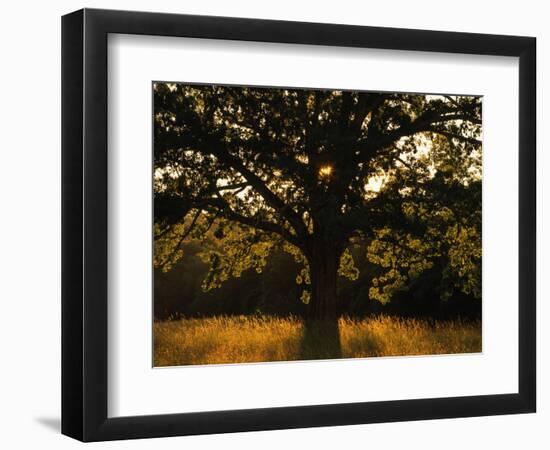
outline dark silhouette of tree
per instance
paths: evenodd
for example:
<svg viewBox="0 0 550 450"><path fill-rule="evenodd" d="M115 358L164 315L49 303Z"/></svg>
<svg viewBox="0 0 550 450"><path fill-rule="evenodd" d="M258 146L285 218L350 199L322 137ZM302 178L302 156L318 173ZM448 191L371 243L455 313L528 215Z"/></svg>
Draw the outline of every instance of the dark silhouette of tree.
<svg viewBox="0 0 550 450"><path fill-rule="evenodd" d="M209 247L201 256L211 266L202 288L210 289L252 267L260 272L274 248L288 251L302 267L295 280L304 286L302 300L309 305L310 316L320 320L338 315L337 276L358 277L349 245L364 245L370 260L385 269L384 274L374 280L369 296L384 302L433 265L441 265L444 297L457 289L480 297L481 221L481 98L477 97L337 91L189 85L174 83L154 83L155 265L167 269L182 255L181 245L186 239L208 237Z"/></svg>

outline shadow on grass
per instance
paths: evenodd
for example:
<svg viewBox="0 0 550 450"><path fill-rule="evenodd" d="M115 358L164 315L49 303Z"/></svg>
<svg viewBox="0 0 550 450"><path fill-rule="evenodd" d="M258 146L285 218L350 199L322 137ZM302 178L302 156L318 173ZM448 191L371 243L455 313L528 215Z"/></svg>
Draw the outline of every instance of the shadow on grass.
<svg viewBox="0 0 550 450"><path fill-rule="evenodd" d="M338 319L319 321L315 320L307 320L304 324L304 332L302 341L300 358L301 360L322 359L333 359L342 358L342 353L339 330L338 323Z"/></svg>

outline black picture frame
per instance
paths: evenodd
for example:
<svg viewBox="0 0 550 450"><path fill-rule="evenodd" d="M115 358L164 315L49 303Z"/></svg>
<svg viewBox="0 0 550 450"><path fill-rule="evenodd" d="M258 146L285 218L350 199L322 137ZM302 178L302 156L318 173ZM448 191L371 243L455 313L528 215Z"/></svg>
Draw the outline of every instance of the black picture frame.
<svg viewBox="0 0 550 450"><path fill-rule="evenodd" d="M536 38L528 37L447 32L233 18L84 9L62 17L62 433L83 441L91 441L341 425L536 412L536 127ZM107 414L108 385L107 374L107 193L107 38L110 33L317 45L489 55L515 56L519 58L519 293L519 381L518 392L490 395L271 408L109 418Z"/></svg>

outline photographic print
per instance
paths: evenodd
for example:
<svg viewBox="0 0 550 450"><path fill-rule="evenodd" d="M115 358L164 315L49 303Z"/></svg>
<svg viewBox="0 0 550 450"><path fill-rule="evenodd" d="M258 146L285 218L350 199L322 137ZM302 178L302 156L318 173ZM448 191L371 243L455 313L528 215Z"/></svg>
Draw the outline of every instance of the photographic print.
<svg viewBox="0 0 550 450"><path fill-rule="evenodd" d="M153 363L154 367L349 358L474 353L482 351L482 244L482 96L358 91L327 89L212 85L157 81L152 84L153 110L153 170L154 222Z"/></svg>

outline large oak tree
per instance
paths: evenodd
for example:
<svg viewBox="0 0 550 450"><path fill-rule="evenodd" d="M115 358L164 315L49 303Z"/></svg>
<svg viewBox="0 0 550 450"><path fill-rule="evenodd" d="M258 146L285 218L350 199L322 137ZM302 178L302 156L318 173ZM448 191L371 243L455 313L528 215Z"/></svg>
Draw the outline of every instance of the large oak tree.
<svg viewBox="0 0 550 450"><path fill-rule="evenodd" d="M218 242L203 253L211 268L203 284L206 290L252 266L261 272L271 250L281 247L293 255L303 268L295 277L304 287L303 301L309 303L310 316L321 320L338 315L337 276L357 277L349 247L362 244L370 259L385 270L372 284L370 297L385 301L424 270L440 264L445 295L452 295L454 288L480 297L481 225L481 103L480 97L316 90L187 85L175 83L154 83L155 254L155 265L167 267L181 256L180 244L186 239L210 236L209 242Z"/></svg>

